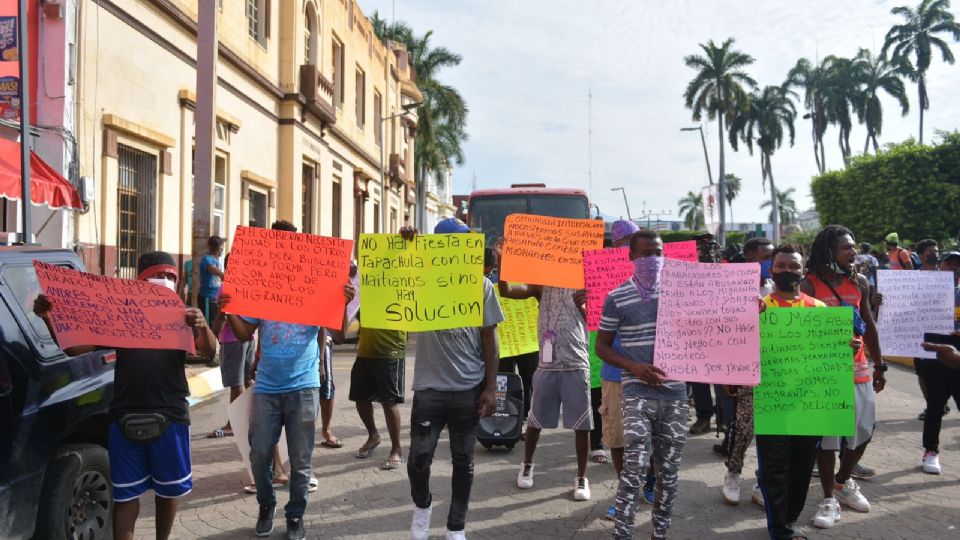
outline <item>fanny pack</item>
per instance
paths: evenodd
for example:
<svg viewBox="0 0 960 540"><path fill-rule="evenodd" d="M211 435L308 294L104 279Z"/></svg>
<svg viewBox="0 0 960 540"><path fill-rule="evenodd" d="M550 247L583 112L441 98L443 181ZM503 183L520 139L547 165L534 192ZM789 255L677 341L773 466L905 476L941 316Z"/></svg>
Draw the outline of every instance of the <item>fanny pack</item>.
<svg viewBox="0 0 960 540"><path fill-rule="evenodd" d="M164 415L157 413L128 413L119 418L118 423L125 438L132 442L143 444L150 443L159 439L163 434L169 425L169 421Z"/></svg>

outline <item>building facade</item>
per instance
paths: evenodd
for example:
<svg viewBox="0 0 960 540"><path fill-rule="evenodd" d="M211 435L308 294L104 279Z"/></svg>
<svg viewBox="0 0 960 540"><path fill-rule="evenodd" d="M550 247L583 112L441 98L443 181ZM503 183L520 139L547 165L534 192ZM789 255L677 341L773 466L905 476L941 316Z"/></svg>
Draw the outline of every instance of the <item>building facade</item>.
<svg viewBox="0 0 960 540"><path fill-rule="evenodd" d="M438 221L444 218L453 216L457 217L457 209L454 205L453 196L452 171L448 167L442 171L429 173L424 186L425 199L423 204L424 218L424 230L432 231Z"/></svg>
<svg viewBox="0 0 960 540"><path fill-rule="evenodd" d="M416 200L413 171L416 112L401 117L402 106L422 100L406 50L401 45L379 41L355 0L223 0L218 3L219 56L217 66L215 155L212 170L212 233L230 240L237 225L267 227L276 219L290 220L303 232L356 239L361 232L394 232L412 220ZM77 216L74 235L88 270L133 278L138 254L157 248L183 257L191 251L194 166L198 0L91 0L80 11L79 86L80 174L94 186L88 210ZM380 190L381 154L386 176L386 194Z"/></svg>

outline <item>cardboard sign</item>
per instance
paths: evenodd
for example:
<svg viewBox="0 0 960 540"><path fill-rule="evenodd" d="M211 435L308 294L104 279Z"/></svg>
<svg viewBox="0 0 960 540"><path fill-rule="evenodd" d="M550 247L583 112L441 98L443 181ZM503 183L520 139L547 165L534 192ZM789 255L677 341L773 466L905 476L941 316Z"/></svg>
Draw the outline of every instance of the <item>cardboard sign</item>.
<svg viewBox="0 0 960 540"><path fill-rule="evenodd" d="M498 326L500 358L506 358L539 351L538 334L538 326L539 304L535 297L522 300L504 299L500 297L499 291L495 288L498 300L505 318Z"/></svg>
<svg viewBox="0 0 960 540"><path fill-rule="evenodd" d="M760 382L758 314L759 264L724 264L689 263L666 258L662 273L659 299L657 329L654 353L654 364L665 371L669 379L681 381L753 386Z"/></svg>
<svg viewBox="0 0 960 540"><path fill-rule="evenodd" d="M601 249L603 245L604 223L600 220L556 218L521 214L514 214L507 217L505 224L505 239L501 267L500 279L512 282L576 289L584 288L583 261L583 251Z"/></svg>
<svg viewBox="0 0 960 540"><path fill-rule="evenodd" d="M690 241L673 242L663 244L663 257L695 263L699 261L696 240L688 240Z"/></svg>
<svg viewBox="0 0 960 540"><path fill-rule="evenodd" d="M85 345L137 349L168 349L195 352L193 330L186 324L186 307L175 291L148 282L122 279L86 273L37 261L33 261L40 286L53 305L50 315L57 341L62 349Z"/></svg>
<svg viewBox="0 0 960 540"><path fill-rule="evenodd" d="M936 353L926 351L921 348L924 333L951 333L954 328L954 312L955 292L952 272L928 271L907 271L877 270L877 289L883 296L878 318L878 331L882 353L886 356L899 356L935 359Z"/></svg>
<svg viewBox="0 0 960 540"><path fill-rule="evenodd" d="M755 434L760 435L852 436L855 430L854 377L850 343L852 337L853 312L851 307L820 307L816 308L768 308L760 317L762 383L754 389L754 410Z"/></svg>
<svg viewBox="0 0 960 540"><path fill-rule="evenodd" d="M417 332L483 326L484 266L484 239L482 235L472 234L417 235L412 241L406 241L400 235L366 234L360 236L359 269L363 325L368 328L377 328Z"/></svg>
<svg viewBox="0 0 960 540"><path fill-rule="evenodd" d="M230 313L274 321L342 329L346 301L342 288L348 282L353 241L294 232L239 226L236 231L231 251L229 268L224 278L223 293L231 296Z"/></svg>
<svg viewBox="0 0 960 540"><path fill-rule="evenodd" d="M251 386L245 389L237 399L229 403L227 409L227 416L235 436L234 438L241 457L241 463L248 476L248 483L254 483L252 471L249 458L250 452L249 438L250 420L254 397L255 381ZM289 460L285 428L281 428L280 435L277 446L280 456L281 464L287 464Z"/></svg>
<svg viewBox="0 0 960 540"><path fill-rule="evenodd" d="M589 250L583 252L583 270L585 287L587 292L587 329L593 331L598 330L604 301L609 292L621 285L630 278L633 272L633 265L629 259L629 247L611 249Z"/></svg>

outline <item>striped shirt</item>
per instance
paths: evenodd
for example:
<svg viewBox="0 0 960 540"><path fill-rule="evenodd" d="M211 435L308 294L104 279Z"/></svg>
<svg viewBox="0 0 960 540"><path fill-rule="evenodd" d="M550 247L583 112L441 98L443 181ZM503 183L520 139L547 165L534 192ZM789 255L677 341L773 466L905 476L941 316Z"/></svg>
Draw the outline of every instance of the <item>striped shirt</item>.
<svg viewBox="0 0 960 540"><path fill-rule="evenodd" d="M653 365L658 306L658 297L655 293L648 302L642 300L632 280L628 280L608 294L605 300L599 327L600 331L615 333L619 332L621 346L624 356L638 363ZM663 400L680 400L687 399L685 383L677 381L666 382L661 386L652 386L640 380L628 370L622 370L622 385L639 385L638 394L642 397Z"/></svg>

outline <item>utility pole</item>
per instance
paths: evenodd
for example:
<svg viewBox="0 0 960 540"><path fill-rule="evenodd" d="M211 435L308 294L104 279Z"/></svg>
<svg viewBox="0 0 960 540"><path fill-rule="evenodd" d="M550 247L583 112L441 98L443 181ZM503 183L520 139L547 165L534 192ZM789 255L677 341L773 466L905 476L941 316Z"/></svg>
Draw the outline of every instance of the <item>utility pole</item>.
<svg viewBox="0 0 960 540"><path fill-rule="evenodd" d="M627 213L628 220L632 221L632 217L630 211L628 202L624 187L619 187L615 188L612 188L611 191L619 191L622 193Z"/></svg>
<svg viewBox="0 0 960 540"><path fill-rule="evenodd" d="M30 149L31 144L30 133L31 120L30 115L31 108L30 95L28 52L27 19L28 12L26 0L18 0L18 24L19 42L18 46L20 103L20 144L21 178L22 240L23 244L32 244L32 227Z"/></svg>
<svg viewBox="0 0 960 540"><path fill-rule="evenodd" d="M588 91L588 199L592 199L592 87Z"/></svg>
<svg viewBox="0 0 960 540"><path fill-rule="evenodd" d="M192 282L192 305L197 305L199 289L201 259L206 251L206 246L211 230L211 197L214 156L215 119L218 46L217 17L217 0L199 0L198 15L196 107L195 114L195 166L193 204Z"/></svg>

